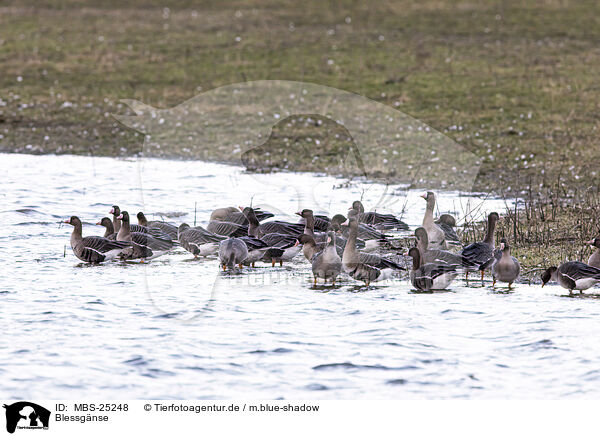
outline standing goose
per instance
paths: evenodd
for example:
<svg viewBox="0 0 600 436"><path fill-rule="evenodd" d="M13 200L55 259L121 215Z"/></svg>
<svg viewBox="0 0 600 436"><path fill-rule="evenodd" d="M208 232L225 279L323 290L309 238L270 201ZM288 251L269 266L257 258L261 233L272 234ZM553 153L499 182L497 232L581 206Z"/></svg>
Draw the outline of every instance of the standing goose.
<svg viewBox="0 0 600 436"><path fill-rule="evenodd" d="M413 258L413 266L410 275L412 285L419 290L429 291L430 290L440 290L448 287L458 274L455 265L451 265L435 263L424 263L418 248L414 247L410 249L408 254Z"/></svg>
<svg viewBox="0 0 600 436"><path fill-rule="evenodd" d="M459 243L460 241L459 237L454 228L456 225L456 221L453 215L447 214L442 214L435 222L444 232L445 236L445 240L448 242Z"/></svg>
<svg viewBox="0 0 600 436"><path fill-rule="evenodd" d="M349 236L345 246L342 258L342 264L344 271L356 280L363 281L368 286L371 282L383 280L390 278L393 274L394 269L390 266L383 266L382 269L361 262L361 254L356 247L356 243L358 230L358 222L354 216L349 218ZM398 266L398 270L403 268Z"/></svg>
<svg viewBox="0 0 600 436"><path fill-rule="evenodd" d="M121 227L117 235L117 241L125 241L133 243L133 249L131 253L124 258L131 260L135 259L150 260L165 254L173 247L173 243L167 235L165 239L155 237L147 233L131 232L130 218L127 211L122 211L118 218L122 223Z"/></svg>
<svg viewBox="0 0 600 436"><path fill-rule="evenodd" d="M365 251L371 251L383 245L389 245L388 236L382 233L370 225L358 222L358 238L365 241ZM331 220L330 228L335 231L338 231L347 237L348 231L347 227L343 226L347 218L340 214L336 214ZM354 209L350 209L348 215L358 216L358 213Z"/></svg>
<svg viewBox="0 0 600 436"><path fill-rule="evenodd" d="M145 226L134 224L130 224L130 232L143 233L147 233L155 237L162 238L162 239L169 238L169 236L161 230L157 228L149 228ZM110 213L113 215L113 222L114 232L118 234L122 226L119 216L121 215L121 211L119 206L115 205L111 209Z"/></svg>
<svg viewBox="0 0 600 436"><path fill-rule="evenodd" d="M116 234L114 230L114 226L111 220L107 217L103 217L96 225L100 225L104 227L105 227L105 232L103 237L108 238L106 239L116 240Z"/></svg>
<svg viewBox="0 0 600 436"><path fill-rule="evenodd" d="M326 248L327 243L317 243L312 236L304 234L297 238L302 247L302 251L306 259L311 263L314 256L315 256ZM343 248L336 243L336 250L341 259L343 253Z"/></svg>
<svg viewBox="0 0 600 436"><path fill-rule="evenodd" d="M496 281L504 282L508 283L508 287L510 288L513 282L518 278L520 271L520 265L518 260L510 254L510 247L505 239L503 238L500 245L501 255L500 259L495 261L492 266L493 285L495 285Z"/></svg>
<svg viewBox="0 0 600 436"><path fill-rule="evenodd" d="M587 243L587 244L591 246L596 247L596 249L593 254L589 257L587 264L596 268L600 268L600 237L597 237L592 240Z"/></svg>
<svg viewBox="0 0 600 436"><path fill-rule="evenodd" d="M205 257L209 255L216 254L218 250L220 241L227 239L223 236L217 235L200 228L190 228L189 224L184 223L178 227L178 241L183 248L191 253L196 257L201 256Z"/></svg>
<svg viewBox="0 0 600 436"><path fill-rule="evenodd" d="M430 191L420 196L425 199L427 203L425 214L423 219L422 226L427 231L429 240L429 247L432 249L446 249L447 247L444 230L437 224L434 221L433 215L436 202L435 194Z"/></svg>
<svg viewBox="0 0 600 436"><path fill-rule="evenodd" d="M419 250L421 259L424 264L430 263L434 263L452 265L460 267L468 262L462 257L449 251L436 249L429 249L428 240L428 232L422 227L420 227L415 230L416 245ZM478 267L475 264L469 263L470 267Z"/></svg>
<svg viewBox="0 0 600 436"><path fill-rule="evenodd" d="M160 230L164 233L168 235L172 240L177 240L178 236L178 227L172 224L167 222L154 220L152 221L148 221L143 212L138 212L137 217L139 225L144 226L150 228L155 228Z"/></svg>
<svg viewBox="0 0 600 436"><path fill-rule="evenodd" d="M327 243L327 232L315 232L315 218L311 209L303 209L302 211L296 212L304 221L303 234L309 235L313 237L318 245ZM347 240L342 235L338 235L335 240L337 246L343 248L345 247ZM357 239L358 246L362 248L366 248L367 244L365 241ZM375 244L370 244L367 250L370 251L378 247L378 243L374 240ZM333 224L331 227L332 230L336 230L337 225Z"/></svg>
<svg viewBox="0 0 600 436"><path fill-rule="evenodd" d="M248 255L248 250L246 244L241 239L233 237L234 238L229 238L220 242L218 254L219 256L220 264L225 272L228 268L233 271L237 264L241 270L242 264L246 259Z"/></svg>
<svg viewBox="0 0 600 436"><path fill-rule="evenodd" d="M85 262L92 263L99 263L105 261L114 259L121 255L123 251L128 249L132 243L124 242L120 242L97 236L82 237L82 222L77 216L73 216L68 220L63 222L74 226L70 241L71 247L76 257Z"/></svg>
<svg viewBox="0 0 600 436"><path fill-rule="evenodd" d="M476 268L471 265L475 265L481 272L481 278L484 279L484 271L490 267L495 260L494 253L495 244L494 243L494 235L496 223L498 221L499 217L498 213L493 212L488 215L488 220L486 238L482 241L473 243L463 249L461 255L464 260L463 266L467 269L467 279L469 271L474 271Z"/></svg>
<svg viewBox="0 0 600 436"><path fill-rule="evenodd" d="M558 267L550 267L541 275L542 283L542 287L552 279L557 281L562 287L569 290L569 294L572 295L573 290L578 290L582 293L600 281L600 269L578 261L570 261L562 264Z"/></svg>
<svg viewBox="0 0 600 436"><path fill-rule="evenodd" d="M290 261L298 254L302 247L300 247L298 240L294 236L277 233L270 233L263 236L261 240L268 244L271 248L284 250L280 255L274 250L268 250L262 258L266 262L271 261L272 267L278 261L281 267L284 261Z"/></svg>
<svg viewBox="0 0 600 436"><path fill-rule="evenodd" d="M335 232L329 232L328 234L327 245L324 250L317 254L312 259L312 268L314 279L314 285L316 286L318 278L323 278L326 284L328 279L331 279L333 285L335 285L335 279L340 274L342 266L341 259L337 251L335 243Z"/></svg>
<svg viewBox="0 0 600 436"><path fill-rule="evenodd" d="M357 200L352 203L352 209L356 211L358 221L381 229L387 229L408 230L409 226L408 225L391 214L383 214L375 212L366 212L361 201Z"/></svg>

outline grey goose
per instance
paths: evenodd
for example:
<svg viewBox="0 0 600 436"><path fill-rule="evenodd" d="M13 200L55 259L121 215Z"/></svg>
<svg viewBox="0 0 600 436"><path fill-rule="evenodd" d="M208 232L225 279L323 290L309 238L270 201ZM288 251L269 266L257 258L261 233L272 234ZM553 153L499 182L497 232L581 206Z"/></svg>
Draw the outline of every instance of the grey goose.
<svg viewBox="0 0 600 436"><path fill-rule="evenodd" d="M234 270L237 264L241 270L242 264L246 259L248 255L248 250L246 244L241 239L234 237L220 241L218 253L220 264L225 272L227 269Z"/></svg>
<svg viewBox="0 0 600 436"><path fill-rule="evenodd" d="M596 284L600 281L600 269L578 261L569 261L562 264L558 267L551 267L544 271L541 277L542 281L542 287L546 285L551 279L555 280L559 285L568 290L570 295L574 290L578 290L582 293Z"/></svg>
<svg viewBox="0 0 600 436"><path fill-rule="evenodd" d="M73 231L70 240L70 244L74 254L79 259L85 262L92 263L99 263L117 258L126 250L130 248L131 243L125 242L120 242L103 237L97 236L92 236L82 237L82 222L77 216L73 216L69 219L63 222L73 226Z"/></svg>
<svg viewBox="0 0 600 436"><path fill-rule="evenodd" d="M328 235L327 244L323 251L319 252L312 258L311 263L315 286L317 283L317 279L319 278L323 279L325 283L329 280L335 285L335 280L340 273L342 268L342 261L337 251L335 241L335 232L329 232Z"/></svg>
<svg viewBox="0 0 600 436"><path fill-rule="evenodd" d="M172 240L177 240L178 236L178 227L173 224L158 220L148 221L146 217L143 212L138 212L137 217L139 225L144 226L149 228L155 228L160 230L164 233L168 235Z"/></svg>
<svg viewBox="0 0 600 436"><path fill-rule="evenodd" d="M140 259L143 261L153 259L165 254L173 247L173 242L166 234L163 240L148 233L134 232L131 231L130 218L127 211L122 211L118 218L122 222L121 227L116 237L117 241L123 241L132 243L132 251L125 258L129 260Z"/></svg>
<svg viewBox="0 0 600 436"><path fill-rule="evenodd" d="M436 198L433 192L430 191L420 196L426 200L426 208L422 224L422 227L428 232L429 246L432 249L446 249L447 247L444 230L439 225L434 222L434 211L436 202Z"/></svg>
<svg viewBox="0 0 600 436"><path fill-rule="evenodd" d="M596 248L596 249L589 258L587 263L591 266L598 268L600 268L600 237L596 237L588 242L587 244L591 246Z"/></svg>
<svg viewBox="0 0 600 436"><path fill-rule="evenodd" d="M520 263L515 257L511 256L510 247L506 240L502 238L500 246L501 255L499 259L496 259L492 265L492 270L493 284L495 285L496 281L508 283L509 289L513 282L518 278L520 271Z"/></svg>
<svg viewBox="0 0 600 436"><path fill-rule="evenodd" d="M217 253L220 241L226 239L226 237L209 232L201 227L197 227L191 228L188 224L184 223L179 226L177 238L181 246L196 257L201 256L205 257Z"/></svg>
<svg viewBox="0 0 600 436"><path fill-rule="evenodd" d="M499 217L498 213L493 212L488 215L487 231L485 239L482 241L473 243L464 248L461 253L464 260L463 266L467 269L467 279L469 271L480 270L482 281L484 276L484 271L492 266L493 262L496 260L495 253L494 235L496 223L498 221Z"/></svg>
<svg viewBox="0 0 600 436"><path fill-rule="evenodd" d="M418 248L414 247L409 250L408 255L412 257L413 263L410 273L410 279L413 286L418 290L426 291L446 289L458 274L456 269L456 265L452 265L436 263L424 263Z"/></svg>
<svg viewBox="0 0 600 436"><path fill-rule="evenodd" d="M364 206L360 200L357 200L352 203L352 209L356 211L358 220L360 223L364 223L380 229L387 229L408 230L409 226L408 225L391 214L383 214L375 212L365 212Z"/></svg>

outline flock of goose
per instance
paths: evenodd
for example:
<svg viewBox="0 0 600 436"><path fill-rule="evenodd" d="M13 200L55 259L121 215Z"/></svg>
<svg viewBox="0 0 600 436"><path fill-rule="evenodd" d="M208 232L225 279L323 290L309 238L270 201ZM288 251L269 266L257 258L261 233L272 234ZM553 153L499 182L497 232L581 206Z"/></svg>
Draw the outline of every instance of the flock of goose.
<svg viewBox="0 0 600 436"><path fill-rule="evenodd" d="M64 222L74 227L71 237L71 247L76 257L85 262L96 263L113 260L125 261L139 259L143 262L161 256L179 245L197 257L217 254L223 271L241 269L245 265L252 267L259 261L270 262L272 266L291 260L301 252L311 264L315 286L318 279L335 284L336 279L342 272L354 279L366 284L387 279L405 268L390 258L372 252L379 248L393 253L390 237L382 232L394 230L408 230L408 226L394 215L366 212L360 201L355 201L345 215L326 216L316 215L309 208L298 212L300 222L268 221L274 214L251 207L227 207L214 210L206 228L184 224L178 226L162 221L148 221L142 211L137 214L138 224L131 224L129 213L114 205L110 211L112 218L104 217L97 224L105 227L104 236L82 236L82 221L76 215ZM469 272L480 272L482 281L486 270L491 271L494 286L497 281L512 284L520 275L519 261L510 254L510 246L504 238L496 249L494 233L499 216L495 211L489 214L485 239L466 246L458 253L448 250L448 244L460 245L454 216L445 214L434 220L435 198L433 191L422 195L427 204L422 226L415 230L415 246L404 253L413 259L409 274L412 285L418 290L426 291L446 289L462 270L468 279ZM581 262L566 262L557 267L548 268L542 275L542 285L553 279L570 292L587 290L600 281L600 237L588 242L598 248L586 264Z"/></svg>

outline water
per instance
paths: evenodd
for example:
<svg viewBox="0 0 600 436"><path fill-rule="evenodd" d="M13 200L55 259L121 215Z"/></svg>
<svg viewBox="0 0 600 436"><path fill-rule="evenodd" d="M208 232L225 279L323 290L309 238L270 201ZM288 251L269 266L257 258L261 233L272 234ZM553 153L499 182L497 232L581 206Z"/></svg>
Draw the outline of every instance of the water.
<svg viewBox="0 0 600 436"><path fill-rule="evenodd" d="M600 386L597 358L600 353L599 301L591 298L566 298L563 288L517 285L513 293L492 291L489 283L454 281L449 292L414 294L405 277L366 288L346 278L337 288L312 287L308 263L301 257L283 267L246 269L239 275L219 275L216 258L193 261L189 253L179 250L145 265L112 263L96 266L80 264L68 245L72 227L57 223L75 213L85 222L83 235L102 234L102 228L93 225L116 203L133 214L143 209L151 219L154 212L184 213L170 221L193 223L195 202L197 224L204 224L214 207L253 204L277 213L291 213L303 207L345 213L350 202L363 194L368 209L381 199L379 210L399 211L406 205L404 219L414 228L421 220L425 202L416 193L395 187L362 184L334 189L342 180L305 174L249 175L234 167L209 163L153 160L142 162L104 158L1 155L3 176L0 198L0 318L5 333L0 339L0 396L8 398L113 398L216 399L243 398L277 399L554 398L598 397ZM440 194L440 212L477 209L478 213L503 209L502 201L459 198L455 192ZM282 220L298 217L278 215Z"/></svg>

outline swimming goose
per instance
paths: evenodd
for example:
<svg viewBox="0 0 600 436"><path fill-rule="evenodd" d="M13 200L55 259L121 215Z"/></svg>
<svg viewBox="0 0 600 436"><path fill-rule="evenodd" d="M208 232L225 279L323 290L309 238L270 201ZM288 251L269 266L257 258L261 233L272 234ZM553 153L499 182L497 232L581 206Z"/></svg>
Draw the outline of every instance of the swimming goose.
<svg viewBox="0 0 600 436"><path fill-rule="evenodd" d="M587 243L589 245L597 248L594 252L589 258L587 263L591 266L598 268L600 268L600 237L597 237Z"/></svg>
<svg viewBox="0 0 600 436"><path fill-rule="evenodd" d="M302 231L303 225L296 223L290 223L279 221L274 221L263 223L261 224L257 218L254 210L250 207L240 207L240 209L247 219L249 223L248 228L248 235L260 238L271 233L276 233L289 235L297 237Z"/></svg>
<svg viewBox="0 0 600 436"><path fill-rule="evenodd" d="M422 226L427 231L429 240L429 247L432 249L446 249L447 247L444 230L437 224L434 221L433 215L436 201L435 194L430 191L420 196L425 199L427 203L425 214L423 219Z"/></svg>
<svg viewBox="0 0 600 436"><path fill-rule="evenodd" d="M226 237L214 234L201 228L191 228L188 224L184 223L178 227L178 240L182 247L196 257L201 256L205 257L209 255L216 254L218 250L220 241L226 239Z"/></svg>
<svg viewBox="0 0 600 436"><path fill-rule="evenodd" d="M352 209L356 211L358 215L358 221L381 229L389 229L408 230L409 226L408 225L391 214L383 214L375 212L366 212L361 201L357 200L352 203Z"/></svg>
<svg viewBox="0 0 600 436"><path fill-rule="evenodd" d="M422 227L415 229L416 246L419 250L421 259L424 264L431 263L437 263L457 266L459 267L467 263L472 267L476 267L478 266L467 261L462 257L449 251L436 249L429 249L428 240L428 232Z"/></svg>
<svg viewBox="0 0 600 436"><path fill-rule="evenodd" d="M275 251L268 250L263 257L262 260L266 262L271 261L272 267L278 261L281 267L283 265L283 261L290 261L298 254L302 247L300 246L296 237L278 233L270 233L263 236L261 240L268 244L271 248L283 250L283 253L278 255Z"/></svg>
<svg viewBox="0 0 600 436"><path fill-rule="evenodd" d="M435 222L444 232L446 242L460 242L459 236L454 229L456 226L456 221L453 215L447 214L442 214Z"/></svg>
<svg viewBox="0 0 600 436"><path fill-rule="evenodd" d="M117 232L119 231L121 226L121 222L117 219L120 214L120 210L119 206L115 205L113 205L109 213L114 216L113 217L113 228L115 233L119 233Z"/></svg>
<svg viewBox="0 0 600 436"><path fill-rule="evenodd" d="M408 254L413 258L413 266L410 275L412 285L419 290L440 290L448 287L458 274L455 265L451 265L435 263L424 263L418 248L414 247L410 249Z"/></svg>
<svg viewBox="0 0 600 436"><path fill-rule="evenodd" d="M333 285L335 285L335 279L340 274L342 266L341 259L336 249L335 240L335 234L333 231L328 233L327 245L324 250L314 256L311 261L314 280L314 285L317 285L317 278L323 278L326 284L328 279L331 279Z"/></svg>
<svg viewBox="0 0 600 436"><path fill-rule="evenodd" d="M363 281L368 286L371 282L388 279L392 276L394 270L391 265L381 262L381 269L370 265L361 261L361 254L356 247L356 242L358 230L358 222L353 215L348 219L349 233L348 239L345 246L342 258L342 264L344 271L356 280ZM399 269L405 269L398 265L394 264ZM370 254L368 256L377 256Z"/></svg>
<svg viewBox="0 0 600 436"><path fill-rule="evenodd" d="M495 285L496 281L504 282L508 283L508 287L510 288L513 282L518 278L520 271L520 263L516 258L510 255L510 247L505 238L503 238L500 243L501 257L495 260L492 266L493 285Z"/></svg>
<svg viewBox="0 0 600 436"><path fill-rule="evenodd" d="M494 233L497 220L498 221L499 217L498 213L493 212L488 215L487 233L484 240L480 242L476 242L466 247L462 250L461 255L464 259L463 266L468 269L466 273L468 279L468 272L476 270L472 265L474 264L481 272L481 277L483 281L484 271L490 267L495 260L494 253L495 246L494 241Z"/></svg>
<svg viewBox="0 0 600 436"><path fill-rule="evenodd" d="M111 220L107 217L103 217L100 222L96 223L96 225L100 225L104 227L105 227L105 232L103 236L104 237L108 239L115 240L116 240L116 234L114 231L114 226Z"/></svg>
<svg viewBox="0 0 600 436"><path fill-rule="evenodd" d="M125 242L120 242L97 236L82 237L82 222L77 216L73 216L68 220L63 222L74 226L70 241L71 247L76 257L81 260L90 263L98 263L117 258L122 252L130 247L131 243Z"/></svg>
<svg viewBox="0 0 600 436"><path fill-rule="evenodd" d="M582 293L596 284L600 281L600 269L578 261L570 261L562 264L558 267L550 267L541 275L542 283L542 287L552 279L557 281L562 287L569 290L569 294L572 295L573 290L578 290Z"/></svg>
<svg viewBox="0 0 600 436"><path fill-rule="evenodd" d="M143 212L138 212L137 217L139 225L144 226L150 228L156 228L160 230L164 233L168 235L172 240L177 240L178 236L178 227L170 223L165 222L156 220L148 221Z"/></svg>
<svg viewBox="0 0 600 436"><path fill-rule="evenodd" d="M219 254L220 264L224 271L228 268L232 271L237 264L241 270L242 264L246 259L248 255L248 250L246 244L241 239L233 237L234 238L229 238L220 242L218 254Z"/></svg>
<svg viewBox="0 0 600 436"><path fill-rule="evenodd" d="M122 211L118 218L122 223L121 227L117 235L117 241L133 242L133 248L129 254L122 257L125 259L137 259L148 260L156 258L167 253L173 246L172 240L166 234L164 239L156 237L148 233L135 232L131 232L130 218L127 211Z"/></svg>

